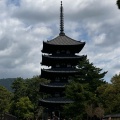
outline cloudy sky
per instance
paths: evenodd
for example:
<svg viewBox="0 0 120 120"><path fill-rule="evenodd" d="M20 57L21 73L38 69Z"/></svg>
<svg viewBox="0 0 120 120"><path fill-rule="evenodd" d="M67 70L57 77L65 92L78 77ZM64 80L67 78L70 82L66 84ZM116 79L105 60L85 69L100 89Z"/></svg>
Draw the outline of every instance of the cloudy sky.
<svg viewBox="0 0 120 120"><path fill-rule="evenodd" d="M42 42L51 39L55 37L59 34L59 18L60 0L0 0L0 78L11 78L19 77L28 78L40 74L40 69ZM116 5L116 0L74 0L76 1L70 0L63 0L64 11L65 31L66 35L77 40L85 41L86 45L85 46L80 54L87 55L89 60L94 63L94 65L98 67L103 68L104 71L109 71L106 75L105 80L109 82L112 76L120 72L120 34L120 12Z"/></svg>

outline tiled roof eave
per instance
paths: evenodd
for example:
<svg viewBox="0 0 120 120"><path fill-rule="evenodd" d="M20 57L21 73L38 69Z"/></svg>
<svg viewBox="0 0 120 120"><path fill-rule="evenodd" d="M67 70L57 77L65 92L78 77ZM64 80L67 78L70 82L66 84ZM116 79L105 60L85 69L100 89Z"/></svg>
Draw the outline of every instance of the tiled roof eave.
<svg viewBox="0 0 120 120"><path fill-rule="evenodd" d="M65 85L60 86L58 85L59 86L55 85L44 84L40 84L43 86L52 88L56 87L54 88L58 87L56 88L65 88Z"/></svg>
<svg viewBox="0 0 120 120"><path fill-rule="evenodd" d="M46 42L43 43L53 46L67 46L65 45L70 46L84 46L85 44L85 42L80 43L76 44L54 44Z"/></svg>
<svg viewBox="0 0 120 120"><path fill-rule="evenodd" d="M42 102L47 103L59 103L57 104L62 103L73 103L75 101L70 100L72 101L68 100L70 101L65 100L67 101L53 101L47 100L41 99L43 100L39 100Z"/></svg>
<svg viewBox="0 0 120 120"><path fill-rule="evenodd" d="M71 46L76 45L85 45L85 42L78 41L71 38L65 35L63 36L58 36L55 38L51 40L44 42L45 44L54 45L61 45L59 46L70 45L70 46L73 45Z"/></svg>
<svg viewBox="0 0 120 120"><path fill-rule="evenodd" d="M43 71L51 73L78 73L80 71L74 71L68 70L70 71L64 71L62 70L58 71L52 70L42 69Z"/></svg>
<svg viewBox="0 0 120 120"><path fill-rule="evenodd" d="M65 59L79 59L83 57L84 56L53 56L47 55L43 55L43 57L50 58Z"/></svg>
<svg viewBox="0 0 120 120"><path fill-rule="evenodd" d="M45 41L46 44L56 46L64 46L68 45L69 46L79 46L80 44L80 46L85 44L85 42L76 44L53 44L46 42Z"/></svg>
<svg viewBox="0 0 120 120"><path fill-rule="evenodd" d="M107 115L103 117L106 118L110 118L108 117L116 118L120 118L120 114L110 114L112 115Z"/></svg>

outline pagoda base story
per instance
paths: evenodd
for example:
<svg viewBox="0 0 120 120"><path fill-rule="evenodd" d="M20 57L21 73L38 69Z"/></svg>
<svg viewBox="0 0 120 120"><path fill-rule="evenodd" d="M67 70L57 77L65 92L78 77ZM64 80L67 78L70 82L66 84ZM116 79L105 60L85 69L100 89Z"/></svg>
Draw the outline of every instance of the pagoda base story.
<svg viewBox="0 0 120 120"><path fill-rule="evenodd" d="M52 109L54 108L44 108L42 116L42 120L55 120L53 119L58 120L60 120L62 116L61 117L60 109L56 108Z"/></svg>
<svg viewBox="0 0 120 120"><path fill-rule="evenodd" d="M73 101L69 99L63 98L59 97L61 98L52 98L42 99L39 101L39 105L42 106L43 106L44 110L43 109L42 120L59 120L63 119L63 117L61 113L62 110L63 112L63 110L62 106L66 104L73 103Z"/></svg>

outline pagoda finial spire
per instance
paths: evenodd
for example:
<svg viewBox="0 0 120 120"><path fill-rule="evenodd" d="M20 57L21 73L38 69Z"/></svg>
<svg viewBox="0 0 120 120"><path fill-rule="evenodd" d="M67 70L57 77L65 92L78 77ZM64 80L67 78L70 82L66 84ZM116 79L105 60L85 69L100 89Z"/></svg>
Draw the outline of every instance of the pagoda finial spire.
<svg viewBox="0 0 120 120"><path fill-rule="evenodd" d="M63 36L65 35L64 30L64 21L63 10L62 1L61 1L60 14L60 34L58 35Z"/></svg>

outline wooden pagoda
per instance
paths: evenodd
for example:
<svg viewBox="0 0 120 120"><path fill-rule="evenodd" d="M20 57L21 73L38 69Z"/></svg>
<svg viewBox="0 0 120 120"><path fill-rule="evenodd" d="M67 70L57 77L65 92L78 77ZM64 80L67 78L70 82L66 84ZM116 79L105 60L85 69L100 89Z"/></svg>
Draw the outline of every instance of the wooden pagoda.
<svg viewBox="0 0 120 120"><path fill-rule="evenodd" d="M46 42L43 42L42 56L42 60L41 65L49 66L51 68L49 69L41 69L41 78L49 79L51 83L47 84L41 84L40 87L40 92L47 94L49 94L49 97L41 99L39 103L39 104L45 108L47 108L44 110L48 112L50 117L52 117L55 115L59 117L60 117L60 110L62 105L73 102L73 101L70 100L66 98L65 97L64 90L65 92L65 85L69 83L69 77L72 76L76 75L78 72L77 68L76 67L79 61L81 61L83 57L85 57L84 55L80 56L75 54L78 53L84 48L85 42L77 41L65 35L64 31L64 27L63 10L62 2L61 1L60 14L60 34L55 38ZM48 118L43 118L46 119Z"/></svg>

